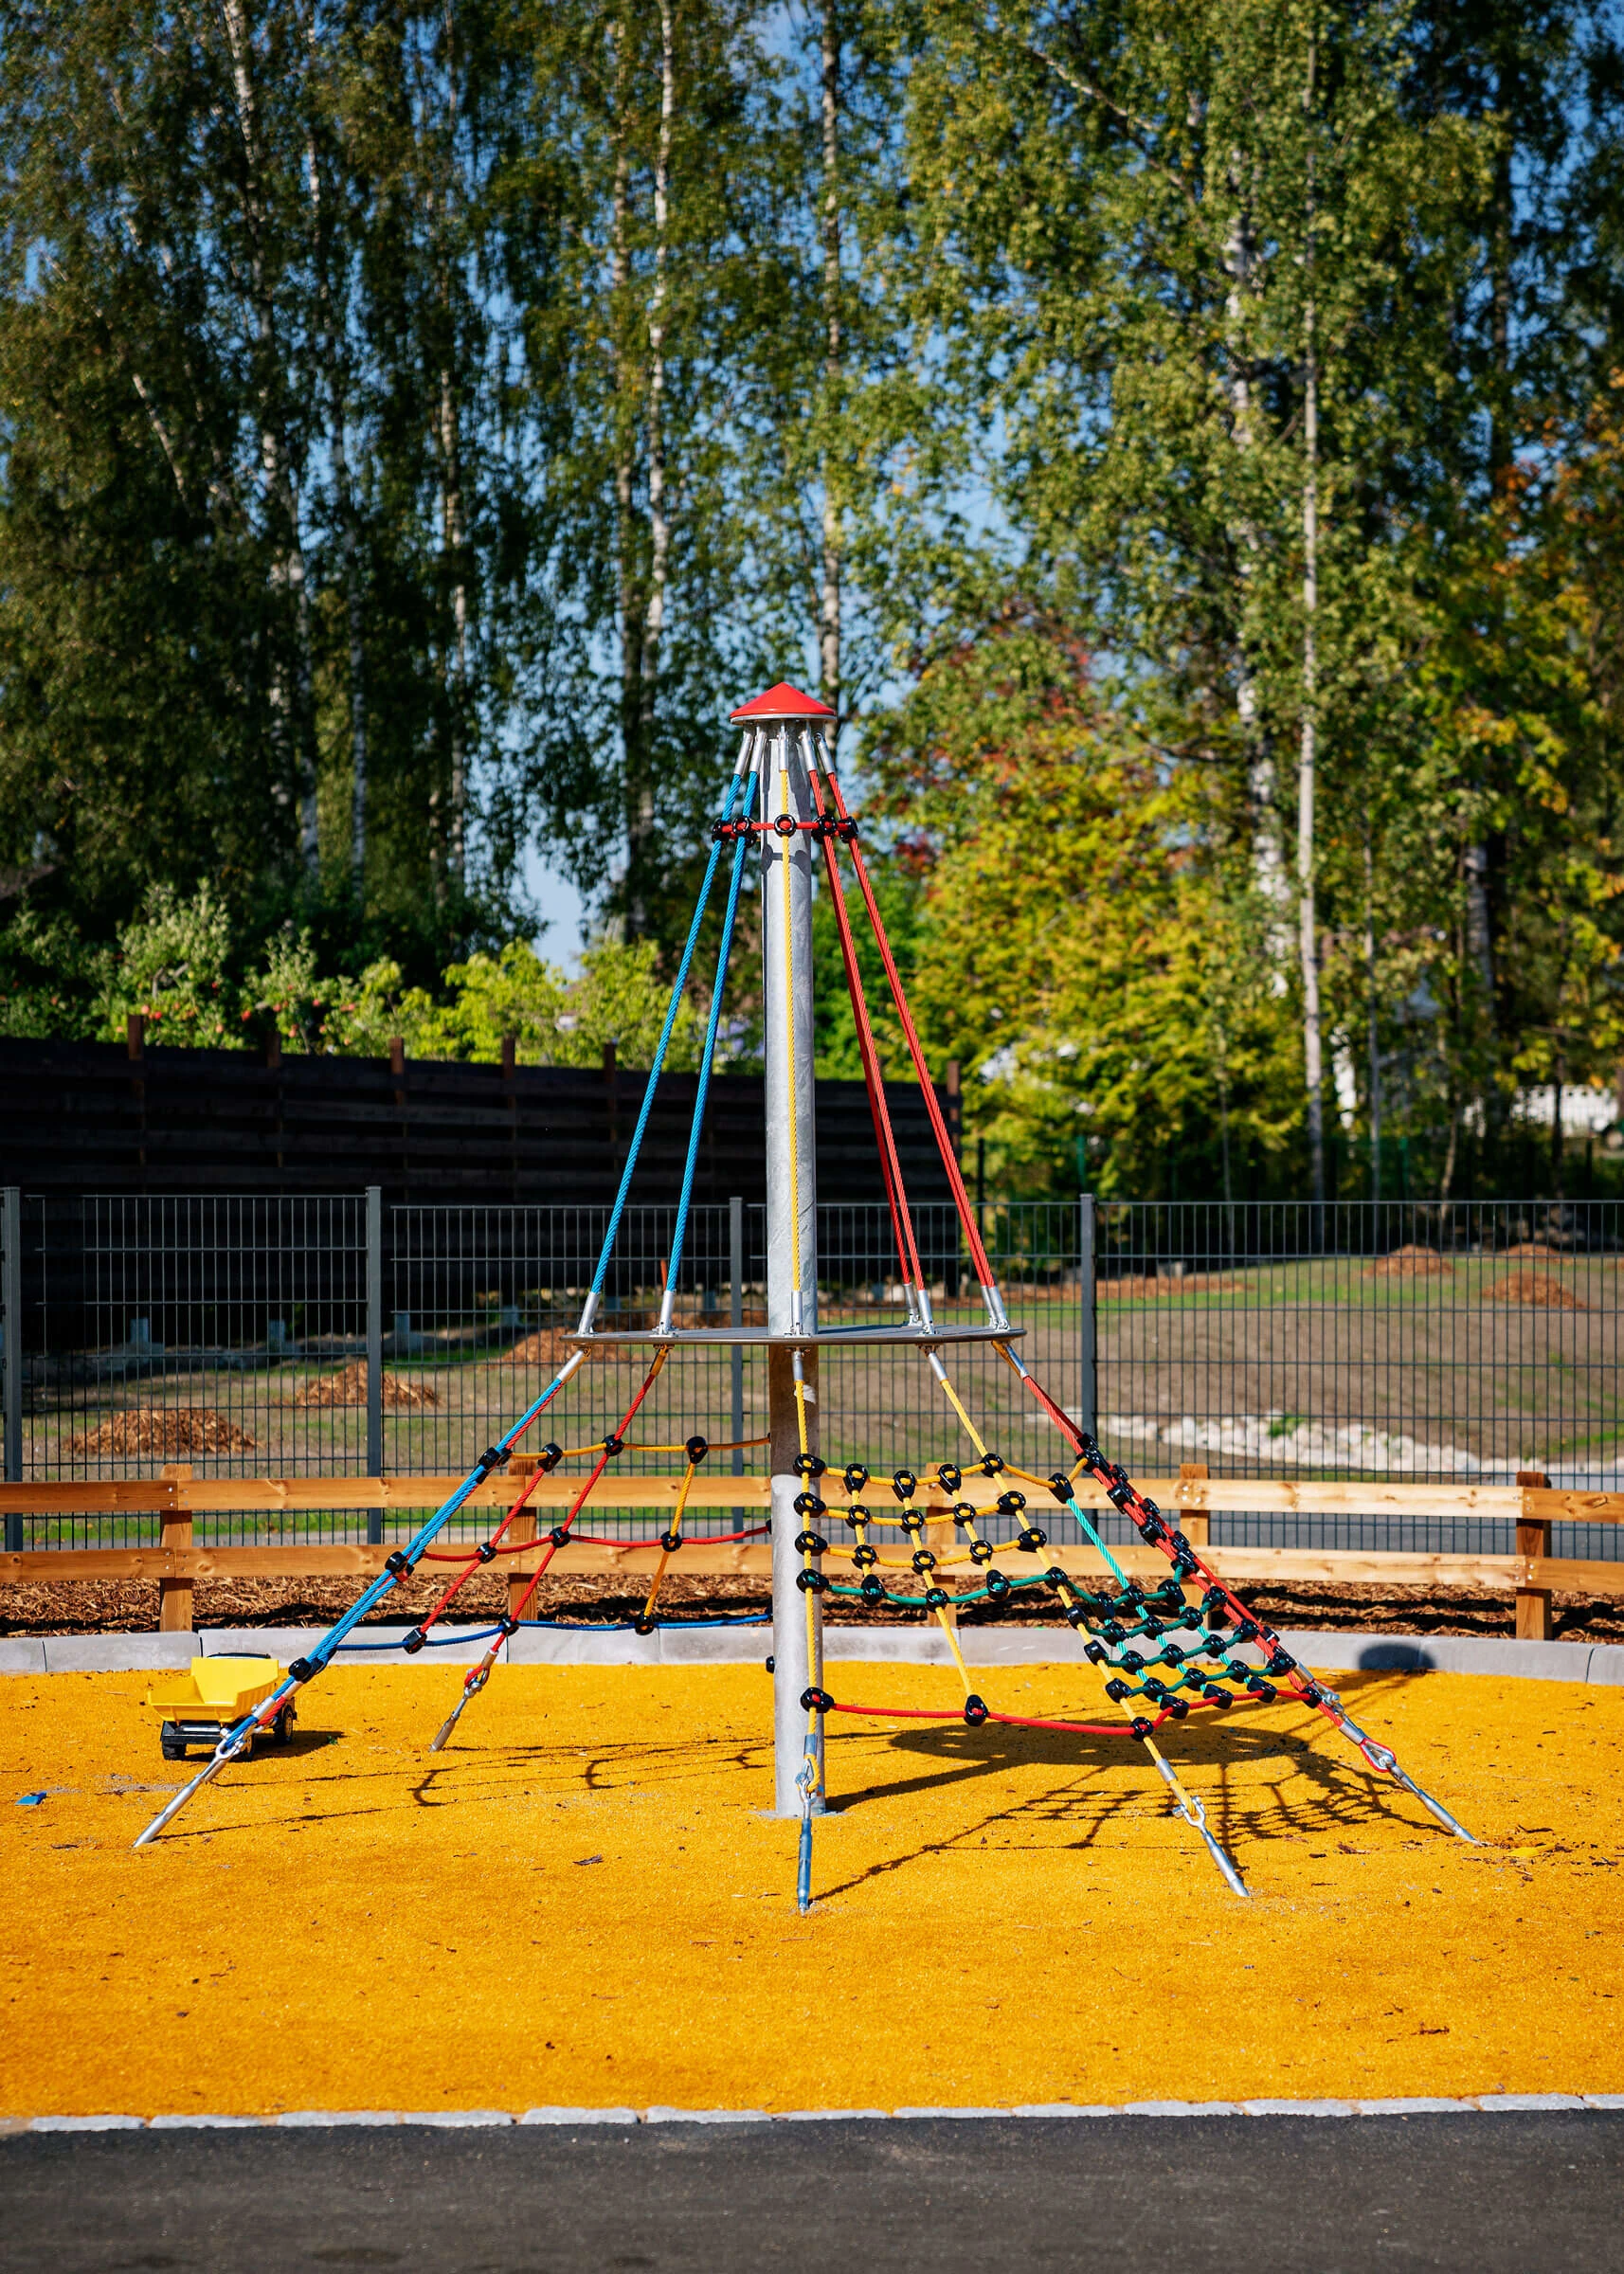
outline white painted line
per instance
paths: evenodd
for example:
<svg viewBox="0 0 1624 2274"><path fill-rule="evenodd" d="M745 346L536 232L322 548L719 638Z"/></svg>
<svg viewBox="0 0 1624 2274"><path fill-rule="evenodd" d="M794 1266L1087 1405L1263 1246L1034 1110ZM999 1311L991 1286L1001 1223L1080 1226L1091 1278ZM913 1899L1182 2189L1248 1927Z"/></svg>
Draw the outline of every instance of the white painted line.
<svg viewBox="0 0 1624 2274"><path fill-rule="evenodd" d="M1126 2103L1120 2113L1156 2117L1178 2117L1221 2115L1235 2115L1242 2112L1242 2104L1230 2103L1194 2103L1182 2101L1145 2101Z"/></svg>
<svg viewBox="0 0 1624 2274"><path fill-rule="evenodd" d="M1415 2097L1411 2098L1389 2098L1355 2101L1352 2104L1353 2111L1360 2115L1407 2115L1424 2113L1476 2113L1477 2103L1471 2100L1444 2098Z"/></svg>
<svg viewBox="0 0 1624 2274"><path fill-rule="evenodd" d="M1023 2104L1013 2107L1008 2113L1013 2117L1037 2119L1113 2117L1125 2113L1120 2106L1112 2104L1085 2104L1063 2103L1040 2104Z"/></svg>
<svg viewBox="0 0 1624 2274"><path fill-rule="evenodd" d="M1624 2094L1500 2094L1465 2099L1422 2096L1355 2101L1266 2098L1242 2103L1148 2101L1120 2104L1031 2103L1009 2106L907 2106L895 2109L840 2108L779 2111L652 2106L641 2117L633 2107L537 2107L515 2116L495 2109L420 2111L367 2110L297 2110L275 2116L165 2113L149 2120L128 2115L48 2116L6 2121L0 2130L69 2133L117 2130L172 2131L209 2128L318 2128L410 2125L438 2128L659 2123L702 2124L918 2121L1100 2119L1128 2116L1157 2120L1213 2117L1336 2117L1624 2111Z"/></svg>
<svg viewBox="0 0 1624 2274"><path fill-rule="evenodd" d="M298 2128L329 2128L336 2126L393 2126L401 2121L395 2111L334 2111L301 2110L283 2113L279 2121L281 2126Z"/></svg>
<svg viewBox="0 0 1624 2274"><path fill-rule="evenodd" d="M65 2116L38 2117L32 2120L31 2129L36 2132L75 2132L145 2129L144 2120L127 2115L106 2114L81 2117Z"/></svg>
<svg viewBox="0 0 1624 2274"><path fill-rule="evenodd" d="M395 2121L403 2125L418 2125L441 2128L501 2127L511 2126L514 2120L508 2112L485 2109L472 2110L400 2112Z"/></svg>
<svg viewBox="0 0 1624 2274"><path fill-rule="evenodd" d="M1239 2105L1241 2112L1249 2116L1281 2115L1324 2117L1330 2116L1348 2116L1357 2113L1356 2104L1350 2101L1331 2100L1295 2100L1266 2098L1241 2102Z"/></svg>
<svg viewBox="0 0 1624 2274"><path fill-rule="evenodd" d="M516 2121L521 2125L604 2124L635 2125L639 2121L637 2110L627 2107L533 2107L520 2115Z"/></svg>
<svg viewBox="0 0 1624 2274"><path fill-rule="evenodd" d="M658 2105L649 2107L644 2121L649 2123L683 2122L704 2124L756 2122L768 2122L770 2119L767 2111L752 2109L731 2110L721 2109L694 2109L672 2106Z"/></svg>
<svg viewBox="0 0 1624 2274"><path fill-rule="evenodd" d="M772 2112L772 2121L780 2122L837 2121L889 2121L891 2114L889 2110L851 2108L847 2109L797 2110Z"/></svg>
<svg viewBox="0 0 1624 2274"><path fill-rule="evenodd" d="M150 2120L150 2128L153 2130L180 2130L224 2128L262 2128L278 2121L273 2117L171 2113L156 2115Z"/></svg>
<svg viewBox="0 0 1624 2274"><path fill-rule="evenodd" d="M1562 2094L1526 2095L1511 2094L1480 2095L1477 2105L1484 2113L1513 2112L1533 2112L1582 2108L1586 2103L1581 2096Z"/></svg>
<svg viewBox="0 0 1624 2274"><path fill-rule="evenodd" d="M978 2119L1003 2118L1012 2114L1008 2108L986 2107L905 2106L894 2110L893 2114L897 2120L946 2119Z"/></svg>

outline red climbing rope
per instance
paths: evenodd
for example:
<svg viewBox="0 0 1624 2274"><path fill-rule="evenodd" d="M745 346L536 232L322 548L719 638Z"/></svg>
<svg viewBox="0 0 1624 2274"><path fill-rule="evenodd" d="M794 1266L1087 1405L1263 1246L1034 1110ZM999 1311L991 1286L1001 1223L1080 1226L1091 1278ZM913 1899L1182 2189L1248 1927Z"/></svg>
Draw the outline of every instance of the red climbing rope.
<svg viewBox="0 0 1624 2274"><path fill-rule="evenodd" d="M990 1293L996 1294L996 1283L913 1021L907 1003L904 988L856 837L855 823L847 841L853 864L944 1165L981 1285ZM851 821L833 767L827 767L827 779L838 815L842 823ZM825 845L832 849L833 839L825 838Z"/></svg>

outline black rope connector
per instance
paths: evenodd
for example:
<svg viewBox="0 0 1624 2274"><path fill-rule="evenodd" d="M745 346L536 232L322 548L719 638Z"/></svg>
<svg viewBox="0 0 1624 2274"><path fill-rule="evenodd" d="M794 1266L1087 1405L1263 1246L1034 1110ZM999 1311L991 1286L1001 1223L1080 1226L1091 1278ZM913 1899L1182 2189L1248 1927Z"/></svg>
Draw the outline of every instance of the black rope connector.
<svg viewBox="0 0 1624 2274"><path fill-rule="evenodd" d="M427 1638L423 1629L420 1627L413 1630L403 1641L401 1646L406 1654L415 1654L423 1650L425 1646Z"/></svg>
<svg viewBox="0 0 1624 2274"><path fill-rule="evenodd" d="M1128 1480L1124 1479L1119 1482L1114 1482L1108 1487L1107 1497L1119 1511L1126 1509L1133 1497L1133 1489Z"/></svg>
<svg viewBox="0 0 1624 2274"><path fill-rule="evenodd" d="M1085 1647L1084 1655L1090 1662L1098 1665L1106 1662L1108 1654L1103 1644L1096 1640L1091 1640Z"/></svg>
<svg viewBox="0 0 1624 2274"><path fill-rule="evenodd" d="M289 1663L287 1669L288 1674L301 1685L313 1679L319 1669L316 1664L307 1657L301 1656Z"/></svg>
<svg viewBox="0 0 1624 2274"><path fill-rule="evenodd" d="M899 1503L907 1502L915 1490L918 1479L913 1472L904 1468L899 1468L893 1473L892 1479L892 1490Z"/></svg>
<svg viewBox="0 0 1624 2274"><path fill-rule="evenodd" d="M611 1434L603 1440L602 1451L606 1457L615 1457L624 1449L624 1439Z"/></svg>
<svg viewBox="0 0 1624 2274"><path fill-rule="evenodd" d="M1067 1576L1059 1567L1050 1566L1044 1573L1044 1579L1049 1588L1058 1594L1067 1584Z"/></svg>
<svg viewBox="0 0 1624 2274"><path fill-rule="evenodd" d="M872 1545L864 1543L859 1545L852 1552L852 1561L855 1567L860 1570L871 1569L878 1563L878 1551Z"/></svg>
<svg viewBox="0 0 1624 2274"><path fill-rule="evenodd" d="M821 1555L827 1551L828 1543L821 1535L810 1530L803 1530L795 1539L794 1545L797 1551L805 1554Z"/></svg>
<svg viewBox="0 0 1624 2274"><path fill-rule="evenodd" d="M550 1530L548 1536L550 1543L554 1547L560 1547L566 1544L568 1539L568 1532L563 1525L555 1525Z"/></svg>
<svg viewBox="0 0 1624 2274"><path fill-rule="evenodd" d="M870 1511L865 1505L856 1503L844 1512L844 1521L850 1530L857 1530L860 1525L868 1523L871 1519Z"/></svg>
<svg viewBox="0 0 1624 2274"><path fill-rule="evenodd" d="M871 1472L866 1466L856 1462L847 1464L843 1471L843 1483L848 1494L855 1495L862 1490L870 1479Z"/></svg>
<svg viewBox="0 0 1624 2274"><path fill-rule="evenodd" d="M928 1589L923 1598L926 1608L933 1612L947 1607L949 1599L946 1591L938 1586Z"/></svg>
<svg viewBox="0 0 1624 2274"><path fill-rule="evenodd" d="M1074 1602L1067 1606L1065 1615L1068 1622L1074 1629L1081 1629L1087 1625L1087 1613L1082 1605Z"/></svg>
<svg viewBox="0 0 1624 2274"><path fill-rule="evenodd" d="M1119 1679L1114 1678L1105 1683L1106 1695L1114 1703L1123 1701L1131 1694L1130 1686Z"/></svg>
<svg viewBox="0 0 1624 2274"><path fill-rule="evenodd" d="M1024 1511L1026 1505L1025 1495L1018 1490L1012 1489L1001 1493L996 1504L999 1514L1017 1517Z"/></svg>
<svg viewBox="0 0 1624 2274"><path fill-rule="evenodd" d="M645 1636L654 1633L657 1625L656 1620L648 1615L640 1614L633 1621L634 1631L640 1635Z"/></svg>
<svg viewBox="0 0 1624 2274"><path fill-rule="evenodd" d="M549 1472L557 1466L564 1456L564 1448L555 1441L550 1440L543 1446L540 1456L540 1466L544 1473Z"/></svg>
<svg viewBox="0 0 1624 2274"><path fill-rule="evenodd" d="M493 1446L484 1450L478 1457L478 1466L482 1476L490 1474L493 1471L502 1468L508 1459L508 1453L498 1447Z"/></svg>
<svg viewBox="0 0 1624 2274"><path fill-rule="evenodd" d="M1136 1716L1130 1724L1131 1733L1142 1740L1147 1738L1152 1734L1153 1723L1145 1716Z"/></svg>
<svg viewBox="0 0 1624 2274"><path fill-rule="evenodd" d="M667 1555L672 1554L677 1551L683 1543L681 1535L674 1530L668 1530L659 1535L659 1544Z"/></svg>
<svg viewBox="0 0 1624 2274"><path fill-rule="evenodd" d="M801 1694L800 1704L803 1709L822 1713L835 1709L835 1701L830 1693L821 1687L809 1687Z"/></svg>
<svg viewBox="0 0 1624 2274"><path fill-rule="evenodd" d="M911 1537L920 1534L924 1531L924 1520L918 1510L911 1507L904 1510L899 1520L900 1527Z"/></svg>
<svg viewBox="0 0 1624 2274"><path fill-rule="evenodd" d="M498 1550L490 1541L478 1543L476 1552L478 1560L483 1564L487 1564L496 1560Z"/></svg>
<svg viewBox="0 0 1624 2274"><path fill-rule="evenodd" d="M798 825L796 818L788 813L779 815L773 824L776 833L785 838L792 837L797 833Z"/></svg>
<svg viewBox="0 0 1624 2274"><path fill-rule="evenodd" d="M980 1540L971 1543L969 1550L970 1561L977 1565L983 1565L991 1561L995 1551L992 1543Z"/></svg>
<svg viewBox="0 0 1624 2274"><path fill-rule="evenodd" d="M510 1638L518 1632L521 1623L517 1617L510 1615L502 1617L499 1622L499 1628L504 1638Z"/></svg>
<svg viewBox="0 0 1624 2274"><path fill-rule="evenodd" d="M797 1453L792 1465L793 1473L806 1479L815 1480L826 1472L827 1464L818 1454L810 1453Z"/></svg>
<svg viewBox="0 0 1624 2274"><path fill-rule="evenodd" d="M857 840L858 834L858 824L855 818L848 816L841 816L837 824L838 833L842 841L850 843Z"/></svg>
<svg viewBox="0 0 1624 2274"><path fill-rule="evenodd" d="M384 1569L397 1578L408 1577L414 1567L403 1550L396 1549L386 1559Z"/></svg>
<svg viewBox="0 0 1624 2274"><path fill-rule="evenodd" d="M1283 1648L1274 1651L1267 1663L1265 1670L1272 1676L1278 1678L1290 1674L1295 1668L1296 1662Z"/></svg>
<svg viewBox="0 0 1624 2274"><path fill-rule="evenodd" d="M929 1549L921 1548L912 1553L911 1567L916 1574L925 1575L936 1569L936 1558Z"/></svg>
<svg viewBox="0 0 1624 2274"><path fill-rule="evenodd" d="M1034 1554L1048 1544L1048 1535L1038 1527L1029 1526L1020 1533L1015 1543L1016 1547L1022 1552Z"/></svg>
<svg viewBox="0 0 1624 2274"><path fill-rule="evenodd" d="M1062 1505L1071 1501L1075 1497L1072 1478L1064 1471L1056 1471L1049 1478L1049 1488L1056 1500Z"/></svg>
<svg viewBox="0 0 1624 2274"><path fill-rule="evenodd" d="M938 1465L937 1481L941 1489L949 1496L956 1494L961 1489L963 1481L962 1471L957 1466L949 1463L943 1463Z"/></svg>
<svg viewBox="0 0 1624 2274"><path fill-rule="evenodd" d="M706 1457L710 1449L709 1442L705 1436L696 1433L686 1441L684 1449L690 1463L696 1465Z"/></svg>
<svg viewBox="0 0 1624 2274"><path fill-rule="evenodd" d="M803 1569L796 1575L796 1584L801 1591L821 1594L827 1590L829 1581L822 1573L814 1569Z"/></svg>
<svg viewBox="0 0 1624 2274"><path fill-rule="evenodd" d="M1005 1464L1000 1455L988 1452L982 1458L980 1465L983 1473L989 1478L995 1477L1003 1471Z"/></svg>
<svg viewBox="0 0 1624 2274"><path fill-rule="evenodd" d="M826 1503L813 1491L803 1491L796 1495L792 1505L796 1513L803 1516L821 1515L826 1512Z"/></svg>
<svg viewBox="0 0 1624 2274"><path fill-rule="evenodd" d="M989 1572L986 1580L986 1592L990 1599L996 1602L1001 1602L1008 1597L1011 1591L1010 1580L1002 1574L995 1570Z"/></svg>
<svg viewBox="0 0 1624 2274"><path fill-rule="evenodd" d="M951 1512L955 1525L961 1527L966 1526L974 1522L978 1513L973 1505L967 1502L958 1502Z"/></svg>
<svg viewBox="0 0 1624 2274"><path fill-rule="evenodd" d="M859 1591L863 1600L871 1605L883 1602L885 1598L885 1590L882 1580L871 1574L862 1580Z"/></svg>
<svg viewBox="0 0 1624 2274"><path fill-rule="evenodd" d="M971 1727L981 1727L988 1719L989 1710L985 1703L979 1695L972 1693L965 1698L963 1710L965 1723Z"/></svg>

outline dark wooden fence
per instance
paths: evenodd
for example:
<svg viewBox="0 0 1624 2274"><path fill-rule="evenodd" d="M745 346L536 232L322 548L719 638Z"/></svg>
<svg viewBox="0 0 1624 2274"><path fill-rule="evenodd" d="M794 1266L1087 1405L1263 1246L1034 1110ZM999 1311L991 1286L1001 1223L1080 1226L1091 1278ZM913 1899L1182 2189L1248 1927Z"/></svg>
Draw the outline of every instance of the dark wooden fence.
<svg viewBox="0 0 1624 2274"><path fill-rule="evenodd" d="M330 1193L378 1184L387 1201L473 1200L598 1204L612 1200L641 1103L646 1075L612 1062L588 1070L444 1062L318 1056L266 1057L251 1052L152 1048L134 1032L129 1046L0 1038L0 1182L42 1194L206 1192ZM714 1076L694 1196L702 1201L765 1198L763 1083L758 1075ZM822 1200L866 1202L884 1198L869 1107L862 1083L832 1081L818 1086L818 1185ZM642 1149L635 1198L671 1201L678 1190L697 1077L688 1073L663 1079ZM911 1082L887 1092L910 1195L924 1202L947 1195L923 1099ZM940 1092L956 1135L956 1084Z"/></svg>

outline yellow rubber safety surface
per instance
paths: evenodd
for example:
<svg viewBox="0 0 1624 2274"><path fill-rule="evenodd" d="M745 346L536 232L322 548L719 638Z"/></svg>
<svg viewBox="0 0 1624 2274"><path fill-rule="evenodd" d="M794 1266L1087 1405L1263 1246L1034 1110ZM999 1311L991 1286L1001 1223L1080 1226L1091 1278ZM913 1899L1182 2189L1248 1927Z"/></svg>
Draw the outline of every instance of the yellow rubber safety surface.
<svg viewBox="0 0 1624 2274"><path fill-rule="evenodd" d="M305 1691L295 1744L229 1767L149 1850L129 1844L188 1769L162 1761L140 1674L10 1677L1 1687L0 1826L8 1922L0 2072L8 2115L616 2104L784 2109L1624 2090L1624 1823L1618 1806L1624 1690L1480 1677L1346 1676L1348 1708L1489 1846L1467 1848L1366 1768L1320 1718L1290 1706L1165 1729L1169 1753L1235 1857L1255 1899L1233 1898L1136 1744L985 1727L830 1722L831 1814L816 1827L814 1913L799 1918L793 1901L797 1825L770 1819L769 1678L755 1666L702 1669L498 1669L441 1756L425 1747L461 1686L460 1669L339 1669ZM983 1678L1002 1711L1096 1711L1077 1669L1017 1668ZM940 1669L878 1665L837 1668L837 1696L917 1706L948 1705Z"/></svg>

